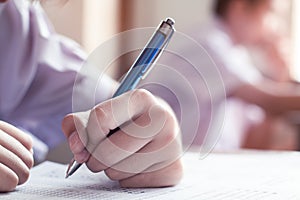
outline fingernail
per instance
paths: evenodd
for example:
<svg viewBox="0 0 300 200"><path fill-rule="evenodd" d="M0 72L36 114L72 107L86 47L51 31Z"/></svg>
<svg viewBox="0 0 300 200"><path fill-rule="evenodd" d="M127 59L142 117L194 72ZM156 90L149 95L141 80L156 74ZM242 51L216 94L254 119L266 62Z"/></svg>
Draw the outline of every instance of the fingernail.
<svg viewBox="0 0 300 200"><path fill-rule="evenodd" d="M74 132L74 134L73 132L69 138L69 143L71 151L75 154L79 153L83 151L85 147L82 142L77 132Z"/></svg>
<svg viewBox="0 0 300 200"><path fill-rule="evenodd" d="M85 149L80 153L75 155L75 160L80 163L83 163L87 161L89 157L90 153Z"/></svg>
<svg viewBox="0 0 300 200"><path fill-rule="evenodd" d="M76 144L77 142L77 137L78 139L77 134L78 133L74 132L68 137L70 138L68 138L70 146L72 146Z"/></svg>

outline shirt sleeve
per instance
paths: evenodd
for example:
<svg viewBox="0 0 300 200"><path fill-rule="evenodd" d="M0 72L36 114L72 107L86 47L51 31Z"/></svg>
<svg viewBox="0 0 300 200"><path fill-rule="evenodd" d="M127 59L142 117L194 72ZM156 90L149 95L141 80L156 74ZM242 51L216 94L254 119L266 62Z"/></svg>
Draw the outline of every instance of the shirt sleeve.
<svg viewBox="0 0 300 200"><path fill-rule="evenodd" d="M72 112L73 88L76 79L79 84L85 82L86 77L78 73L84 62L87 56L76 43L55 33L42 8L38 3L31 4L30 1L16 0L11 0L4 4L0 20L0 42L1 46L0 51L0 92L1 96L0 107L0 116L2 120L9 122L18 127L21 127L34 135L45 143L51 148L66 140L61 131L61 121L65 115ZM108 98L111 90L109 87L112 80L107 78L106 83L99 87L99 96L91 98L96 98L95 103ZM80 106L83 110L91 107ZM83 100L91 97L85 97L81 96Z"/></svg>

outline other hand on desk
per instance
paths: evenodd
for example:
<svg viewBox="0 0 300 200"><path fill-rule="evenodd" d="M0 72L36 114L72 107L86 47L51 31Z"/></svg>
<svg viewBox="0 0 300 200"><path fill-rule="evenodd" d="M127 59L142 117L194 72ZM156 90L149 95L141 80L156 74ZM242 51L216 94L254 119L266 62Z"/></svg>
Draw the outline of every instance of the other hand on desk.
<svg viewBox="0 0 300 200"><path fill-rule="evenodd" d="M11 191L15 189L17 185L22 184L28 180L29 176L29 171L33 164L33 159L32 142L31 138L20 130L13 126L0 120L0 192L4 192Z"/></svg>
<svg viewBox="0 0 300 200"><path fill-rule="evenodd" d="M156 187L171 186L177 184L180 180L182 176L182 167L180 157L182 152L180 130L176 119L170 108L146 90L135 90L135 91L124 94L116 98L109 100L98 105L88 112L71 114L65 117L62 126L76 161L80 163L85 163L90 170L94 172L99 172L104 170L108 177L114 180L118 180L123 187ZM115 129L117 126L122 128L109 137L107 137L109 131Z"/></svg>

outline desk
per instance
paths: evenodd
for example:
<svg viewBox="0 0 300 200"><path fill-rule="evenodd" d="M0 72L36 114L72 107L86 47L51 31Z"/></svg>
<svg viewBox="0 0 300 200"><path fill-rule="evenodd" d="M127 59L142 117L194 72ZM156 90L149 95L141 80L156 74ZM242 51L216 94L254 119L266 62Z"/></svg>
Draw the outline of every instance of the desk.
<svg viewBox="0 0 300 200"><path fill-rule="evenodd" d="M50 162L44 163L36 167L32 171L32 175L28 183L17 188L15 192L4 194L0 194L0 199L97 199L161 199L184 199L188 200L195 199L199 200L203 199L207 200L212 199L228 200L239 199L269 199L300 200L300 154L296 152L271 152L249 151L231 153L212 153L203 159L199 159L199 153L185 153L183 158L185 174L181 183L174 187L155 189L132 189L120 188L117 182L112 181L105 177L103 173L97 174L93 174L83 167L78 172L68 179L64 179L66 166Z"/></svg>

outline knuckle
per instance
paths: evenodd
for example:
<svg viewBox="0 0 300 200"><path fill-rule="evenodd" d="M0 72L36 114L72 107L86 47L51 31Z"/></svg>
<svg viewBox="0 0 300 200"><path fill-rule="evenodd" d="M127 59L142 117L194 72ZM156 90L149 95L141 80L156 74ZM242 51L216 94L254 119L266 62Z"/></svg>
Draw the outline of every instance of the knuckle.
<svg viewBox="0 0 300 200"><path fill-rule="evenodd" d="M12 191L16 188L18 183L18 179L13 180L9 181L9 183L8 183L6 191Z"/></svg>
<svg viewBox="0 0 300 200"><path fill-rule="evenodd" d="M31 152L29 157L28 155L25 159L24 157L24 161L26 165L29 169L32 168L34 164L34 160L32 154L31 156Z"/></svg>
<svg viewBox="0 0 300 200"><path fill-rule="evenodd" d="M135 102L142 102L146 103L151 104L154 102L155 102L155 98L150 92L145 89L139 89L135 90L132 94L132 98L134 101Z"/></svg>
<svg viewBox="0 0 300 200"><path fill-rule="evenodd" d="M92 111L90 116L91 116L92 119L94 116L94 121L95 119L97 123L96 123L98 127L102 133L106 133L108 132L111 125L109 122L111 121L109 119L108 121L107 115L104 111L100 106L95 107Z"/></svg>
<svg viewBox="0 0 300 200"><path fill-rule="evenodd" d="M169 115L166 119L166 120L163 131L162 130L163 137L163 141L164 143L168 144L174 141L177 137L180 131L178 126L177 121L173 116L174 115L169 114Z"/></svg>
<svg viewBox="0 0 300 200"><path fill-rule="evenodd" d="M2 120L0 120L0 129L3 128L10 126L10 124Z"/></svg>
<svg viewBox="0 0 300 200"><path fill-rule="evenodd" d="M166 133L162 141L164 145L165 146L170 144L176 140L176 134L175 136L174 132L170 132Z"/></svg>
<svg viewBox="0 0 300 200"><path fill-rule="evenodd" d="M18 177L14 174L15 175L8 175L7 177L7 181L6 179L5 184L1 185L0 187L0 191L3 192L9 192L14 190L17 186L19 181Z"/></svg>
<svg viewBox="0 0 300 200"><path fill-rule="evenodd" d="M4 126L5 126L6 123L4 121L0 120L0 128Z"/></svg>
<svg viewBox="0 0 300 200"><path fill-rule="evenodd" d="M165 112L166 118L166 127L169 129L174 129L174 130L178 128L178 124L177 120L175 116L169 112Z"/></svg>
<svg viewBox="0 0 300 200"><path fill-rule="evenodd" d="M26 138L25 141L25 145L29 150L33 148L33 139L31 138L32 137L27 134L24 134L25 138Z"/></svg>
<svg viewBox="0 0 300 200"><path fill-rule="evenodd" d="M30 170L27 168L22 170L21 169L19 176L19 184L18 182L19 185L25 183L29 178L30 174Z"/></svg>
<svg viewBox="0 0 300 200"><path fill-rule="evenodd" d="M91 113L92 114L96 115L98 117L96 118L105 119L106 117L106 116L105 112L104 112L102 107L100 105L95 107L94 107Z"/></svg>

